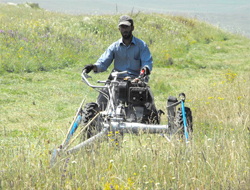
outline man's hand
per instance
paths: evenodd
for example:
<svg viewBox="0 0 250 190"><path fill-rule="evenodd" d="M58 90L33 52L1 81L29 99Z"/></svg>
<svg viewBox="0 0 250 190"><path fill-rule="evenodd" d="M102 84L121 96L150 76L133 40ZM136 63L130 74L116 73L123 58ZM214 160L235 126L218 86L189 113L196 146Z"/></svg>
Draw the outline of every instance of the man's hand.
<svg viewBox="0 0 250 190"><path fill-rule="evenodd" d="M148 68L149 67L143 67L140 72L140 76L139 77L141 78L146 76L150 74L150 72Z"/></svg>
<svg viewBox="0 0 250 190"><path fill-rule="evenodd" d="M83 69L84 71L85 69L87 74L88 73L92 70L93 70L95 66L92 64L87 64L89 65L85 65Z"/></svg>

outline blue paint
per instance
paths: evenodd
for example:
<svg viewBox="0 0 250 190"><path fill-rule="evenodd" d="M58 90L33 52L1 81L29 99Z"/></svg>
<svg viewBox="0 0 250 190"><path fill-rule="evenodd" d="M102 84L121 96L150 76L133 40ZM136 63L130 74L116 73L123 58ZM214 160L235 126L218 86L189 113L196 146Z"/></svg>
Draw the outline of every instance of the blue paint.
<svg viewBox="0 0 250 190"><path fill-rule="evenodd" d="M184 130L186 139L186 143L188 140L187 125L186 120L185 111L184 102L185 101L181 100L182 110L183 120Z"/></svg>
<svg viewBox="0 0 250 190"><path fill-rule="evenodd" d="M70 133L67 139L66 144L67 144L69 140L78 127L78 123L81 121L81 117L79 114L78 117L72 128Z"/></svg>
<svg viewBox="0 0 250 190"><path fill-rule="evenodd" d="M70 132L70 134L69 134L67 139L65 145L68 144L69 140L78 127L78 123L79 124L81 120L81 116L79 114L78 117L73 126ZM52 168L54 164L55 164L57 160L57 152L56 147L53 151L51 160L50 162Z"/></svg>
<svg viewBox="0 0 250 190"><path fill-rule="evenodd" d="M54 164L55 164L57 160L57 156L56 147L53 151L51 161L50 162L52 168Z"/></svg>

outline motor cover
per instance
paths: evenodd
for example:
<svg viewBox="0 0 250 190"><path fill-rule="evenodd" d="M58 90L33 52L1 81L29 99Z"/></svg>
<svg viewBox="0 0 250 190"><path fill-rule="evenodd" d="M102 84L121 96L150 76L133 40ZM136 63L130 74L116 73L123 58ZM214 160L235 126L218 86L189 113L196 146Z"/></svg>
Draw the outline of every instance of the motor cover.
<svg viewBox="0 0 250 190"><path fill-rule="evenodd" d="M129 90L129 103L133 104L134 106L138 106L143 105L148 102L148 88L144 87L130 87Z"/></svg>
<svg viewBox="0 0 250 190"><path fill-rule="evenodd" d="M118 99L122 102L124 103L128 101L128 86L129 86L127 81L122 81L124 82L120 82L118 88Z"/></svg>

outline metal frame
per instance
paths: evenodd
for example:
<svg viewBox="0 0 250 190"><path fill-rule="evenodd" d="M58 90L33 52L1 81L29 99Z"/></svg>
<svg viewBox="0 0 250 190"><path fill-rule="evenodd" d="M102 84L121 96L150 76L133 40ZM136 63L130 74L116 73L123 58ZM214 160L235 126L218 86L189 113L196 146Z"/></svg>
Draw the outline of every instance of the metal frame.
<svg viewBox="0 0 250 190"><path fill-rule="evenodd" d="M70 138L73 134L79 125L79 119L80 115L79 114L85 100L83 100L71 125L68 131L66 138L58 149L54 150L51 161L52 166L58 155L72 154L76 152L85 147L87 147L96 142L100 141L107 136L110 131L114 132L114 133L118 131L123 134L124 133L135 133L137 134L141 132L145 132L153 134L162 134L168 139L169 139L166 134L171 134L171 129L168 125L148 124L136 123L124 122L117 116L116 111L117 105L115 101L116 98L115 89L118 83L117 79L119 75L128 73L127 71L121 72L114 72L111 74L114 79L110 84L107 84L106 81L96 81L99 83L103 83L106 85L100 86L90 84L87 78L91 78L89 77L84 69L81 75L82 81L90 87L104 94L105 98L109 96L99 89L108 88L109 92L110 99L109 99L107 107L105 111L99 113L101 119L102 117L102 122L98 122L101 124L101 131L97 134L75 146L69 149L69 146L73 143L69 142ZM184 109L185 94L181 93L180 96L182 100L170 106L176 106L182 104L183 111ZM184 125L186 140L188 140L187 131L186 121L184 119ZM82 133L83 129L71 140L73 141ZM93 118L84 128L88 127L92 123L95 118ZM185 116L185 110L184 112L184 118Z"/></svg>

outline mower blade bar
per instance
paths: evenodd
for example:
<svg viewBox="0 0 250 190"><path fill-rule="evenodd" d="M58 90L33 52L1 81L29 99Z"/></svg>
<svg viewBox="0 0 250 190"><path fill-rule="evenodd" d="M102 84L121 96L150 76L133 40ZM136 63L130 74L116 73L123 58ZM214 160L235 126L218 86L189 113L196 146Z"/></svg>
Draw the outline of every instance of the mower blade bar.
<svg viewBox="0 0 250 190"><path fill-rule="evenodd" d="M67 153L68 154L70 154L74 153L78 151L82 148L86 147L94 143L99 141L100 140L104 137L107 136L108 132L108 129L107 128L103 128L101 132L95 135L83 142L68 150Z"/></svg>

